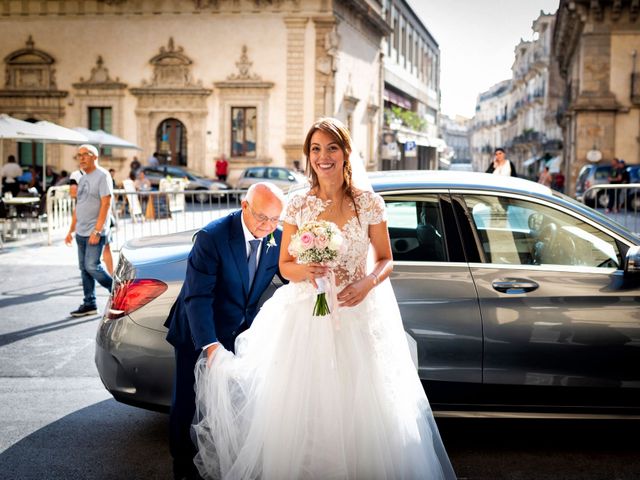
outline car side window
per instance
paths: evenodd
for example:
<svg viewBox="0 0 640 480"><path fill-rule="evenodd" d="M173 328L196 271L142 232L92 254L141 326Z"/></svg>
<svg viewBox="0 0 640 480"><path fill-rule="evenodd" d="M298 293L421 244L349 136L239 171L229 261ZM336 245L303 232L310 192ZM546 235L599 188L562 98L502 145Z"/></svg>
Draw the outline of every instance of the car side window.
<svg viewBox="0 0 640 480"><path fill-rule="evenodd" d="M618 268L622 260L615 239L582 220L564 212L536 203L514 198L485 195L465 195L464 199L478 234L487 262L499 264L530 265L564 265L609 268Z"/></svg>
<svg viewBox="0 0 640 480"><path fill-rule="evenodd" d="M448 261L446 248L442 215L437 195L404 195L402 196L393 196L385 198L388 219L387 224L390 236L392 251L394 260L417 261L436 261L441 262Z"/></svg>
<svg viewBox="0 0 640 480"><path fill-rule="evenodd" d="M247 171L245 175L246 178L264 178L265 174L265 168L254 168L247 170Z"/></svg>
<svg viewBox="0 0 640 480"><path fill-rule="evenodd" d="M288 173L286 170L277 168L269 168L268 171L268 178L270 179L287 181L288 179Z"/></svg>

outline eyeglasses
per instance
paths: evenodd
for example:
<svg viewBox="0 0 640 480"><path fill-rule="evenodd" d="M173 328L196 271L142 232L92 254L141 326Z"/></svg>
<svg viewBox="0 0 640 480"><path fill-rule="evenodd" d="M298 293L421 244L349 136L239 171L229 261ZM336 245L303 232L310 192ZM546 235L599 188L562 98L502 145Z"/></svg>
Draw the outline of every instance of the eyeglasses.
<svg viewBox="0 0 640 480"><path fill-rule="evenodd" d="M260 223L264 223L268 222L272 224L276 224L280 222L280 218L279 216L273 217L269 217L265 215L260 213L256 213L252 208L248 201L247 204L248 208L249 206L249 210L252 215L256 221Z"/></svg>
<svg viewBox="0 0 640 480"><path fill-rule="evenodd" d="M95 156L91 153L87 152L83 152L81 153L77 153L76 156L77 158L86 157L93 157Z"/></svg>

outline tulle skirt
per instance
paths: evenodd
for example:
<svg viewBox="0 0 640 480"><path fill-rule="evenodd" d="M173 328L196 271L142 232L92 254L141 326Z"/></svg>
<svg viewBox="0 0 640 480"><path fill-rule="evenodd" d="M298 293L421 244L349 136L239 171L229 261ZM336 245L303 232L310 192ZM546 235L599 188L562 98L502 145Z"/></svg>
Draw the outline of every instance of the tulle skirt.
<svg viewBox="0 0 640 480"><path fill-rule="evenodd" d="M235 355L220 347L209 368L204 357L199 360L196 369L197 412L193 431L199 451L194 461L203 478L284 480L303 479L456 479L441 440L427 399L411 359L398 308L390 283L386 281L373 290L361 304L352 308L334 308L330 316L312 317L316 293L309 283L291 283L280 288L262 308L249 329L237 338Z"/></svg>

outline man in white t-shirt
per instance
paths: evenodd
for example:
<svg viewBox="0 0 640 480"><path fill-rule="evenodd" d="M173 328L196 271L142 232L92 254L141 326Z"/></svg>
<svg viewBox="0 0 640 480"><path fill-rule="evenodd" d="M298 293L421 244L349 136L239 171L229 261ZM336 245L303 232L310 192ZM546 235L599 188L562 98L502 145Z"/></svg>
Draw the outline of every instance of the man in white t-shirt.
<svg viewBox="0 0 640 480"><path fill-rule="evenodd" d="M79 265L82 279L84 297L83 302L78 309L71 312L71 316L78 317L97 313L95 287L96 281L110 292L112 285L112 278L101 265L100 260L109 230L110 214L113 192L111 177L108 171L97 165L98 151L94 146L86 144L78 147L79 166L84 173L78 181L77 200L74 210L70 228L64 242L68 245L72 243L74 231L78 250Z"/></svg>
<svg viewBox="0 0 640 480"><path fill-rule="evenodd" d="M0 171L0 175L2 178L2 182L3 192L11 192L15 196L19 193L19 185L17 178L23 174L23 170L16 162L14 155L9 155L8 162L4 165Z"/></svg>

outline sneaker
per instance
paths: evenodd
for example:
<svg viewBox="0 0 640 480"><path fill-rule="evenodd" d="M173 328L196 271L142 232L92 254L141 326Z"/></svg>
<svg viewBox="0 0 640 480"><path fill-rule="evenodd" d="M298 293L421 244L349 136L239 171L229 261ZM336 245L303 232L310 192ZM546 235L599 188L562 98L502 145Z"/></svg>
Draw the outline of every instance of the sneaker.
<svg viewBox="0 0 640 480"><path fill-rule="evenodd" d="M69 313L73 317L80 317L89 315L93 315L97 313L97 309L96 306L89 306L82 304L78 309L71 312Z"/></svg>

